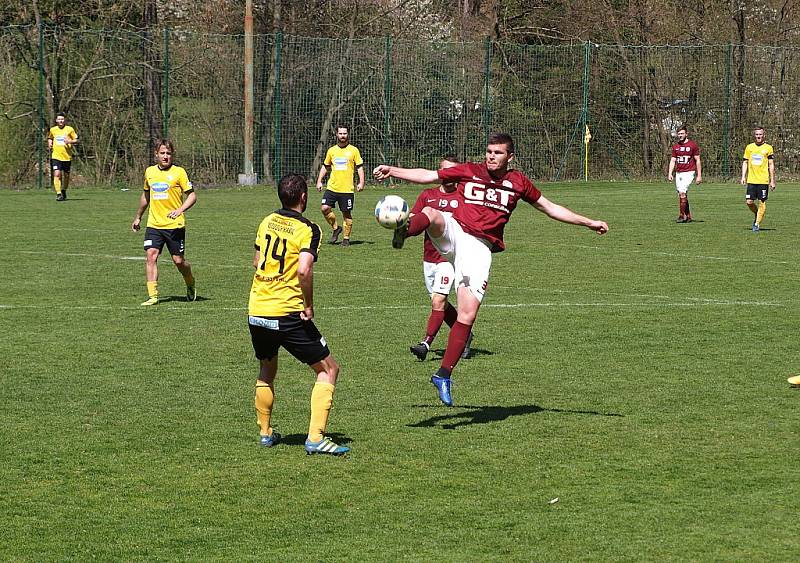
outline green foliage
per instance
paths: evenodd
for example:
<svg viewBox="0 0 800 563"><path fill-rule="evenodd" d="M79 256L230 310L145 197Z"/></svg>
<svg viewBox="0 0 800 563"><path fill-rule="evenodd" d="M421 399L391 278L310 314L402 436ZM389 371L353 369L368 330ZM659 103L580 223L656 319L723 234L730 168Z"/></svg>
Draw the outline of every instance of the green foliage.
<svg viewBox="0 0 800 563"><path fill-rule="evenodd" d="M27 102L36 98L37 73L29 68L22 65L8 67L0 80L0 100L11 100L5 111L5 115L0 115L0 186L15 185L21 177L33 173L36 163L36 151L39 144L44 142L44 138L36 134L36 118L35 111Z"/></svg>
<svg viewBox="0 0 800 563"><path fill-rule="evenodd" d="M421 273L421 240L412 238L401 252L390 249L390 234L370 217L373 203L389 190L413 201L417 187L369 188L356 198L353 246L324 246L315 269L316 319L342 369L328 431L354 449L344 460L305 456L302 445L308 422L311 371L282 352L274 421L287 443L267 451L258 447L252 395L257 370L245 325L253 240L259 220L279 205L271 188L203 190L188 219L188 256L197 274L201 300L182 302L183 282L166 256L160 259L160 292L171 300L152 308L138 307L145 295L141 237L128 229L140 193L77 188L63 205L47 193L0 191L0 260L14 267L0 269L3 392L0 396L0 520L0 560L281 560L541 561L792 560L800 542L790 531L800 510L800 488L796 479L798 393L784 379L797 371L799 312L796 282L798 185L782 185L772 194L763 232L754 235L739 185L705 184L690 191L695 223L675 225L677 201L670 183L607 183L544 185L547 198L610 223L608 236L548 220L526 205L517 210L506 235L509 250L495 257L492 278L476 327L475 357L461 362L454 374L456 407L441 407L429 382L448 329L437 337L432 360L417 362L407 350L422 334L429 308ZM314 204L307 216L324 225Z"/></svg>
<svg viewBox="0 0 800 563"><path fill-rule="evenodd" d="M765 126L778 156L778 173L783 177L800 175L800 139L795 125L800 119L800 111L791 101L800 95L799 49L790 47L567 45L526 45L501 41L437 42L425 43L377 38L328 39L274 34L255 36L254 82L255 170L264 181L289 171L315 175L338 122L350 125L352 143L359 147L368 167L384 162L432 166L446 152L472 159L481 156L488 131L511 132L521 150L516 164L536 178L574 179L583 177L583 121L592 129L593 142L589 149L590 172L596 178L660 178L666 171L674 129L687 122L706 155L705 173L718 178L732 177L743 146L750 140L753 125ZM30 145L39 135L39 107L44 105L47 123L56 109L66 109L82 140L76 168L90 183L105 184L137 177L151 160L149 141L165 129L177 140L198 181L212 186L233 182L244 166L243 36L201 33L182 28L141 33L116 30L92 31L45 26L47 98L38 99L38 76L27 76L25 88L0 86L3 108L17 103L33 112L16 138ZM38 68L37 29L29 29L5 46L0 76L16 76L21 68ZM29 152L18 150L16 140L12 150L1 145L14 184L30 184L36 179ZM145 84L146 68L153 79Z"/></svg>

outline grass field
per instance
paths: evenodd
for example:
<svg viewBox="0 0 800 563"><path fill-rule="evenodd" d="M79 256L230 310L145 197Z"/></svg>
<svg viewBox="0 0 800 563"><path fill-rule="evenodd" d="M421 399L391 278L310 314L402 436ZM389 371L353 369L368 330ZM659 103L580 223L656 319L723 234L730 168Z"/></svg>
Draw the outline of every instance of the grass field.
<svg viewBox="0 0 800 563"><path fill-rule="evenodd" d="M740 185L709 184L691 188L694 224L676 225L676 192L666 183L544 184L547 197L610 224L608 236L552 221L523 204L505 232L509 250L495 257L490 285L476 328L475 357L460 363L454 375L455 408L441 407L428 378L438 365L437 356L418 363L407 349L423 335L428 308L421 272L421 240L411 240L401 252L390 248L390 235L371 218L373 203L386 191L372 186L356 200L354 243L349 249L325 245L316 268L316 320L342 367L328 434L353 449L345 459L304 455L312 374L282 352L274 422L287 441L274 449L259 448L252 400L256 370L245 319L255 229L278 201L270 188L203 190L189 216L187 256L195 266L201 301L185 303L181 278L167 257L160 260L160 292L173 299L156 307L138 307L145 296L142 236L129 231L139 191L75 190L58 205L50 192L0 192L2 365L0 404L0 561L88 560L431 561L685 560L792 561L800 556L798 459L800 452L800 392L785 381L800 368L798 269L799 186L782 185L772 194L762 232L755 235ZM321 224L315 196L308 216ZM413 202L414 188L393 189ZM444 348L446 328L433 347Z"/></svg>

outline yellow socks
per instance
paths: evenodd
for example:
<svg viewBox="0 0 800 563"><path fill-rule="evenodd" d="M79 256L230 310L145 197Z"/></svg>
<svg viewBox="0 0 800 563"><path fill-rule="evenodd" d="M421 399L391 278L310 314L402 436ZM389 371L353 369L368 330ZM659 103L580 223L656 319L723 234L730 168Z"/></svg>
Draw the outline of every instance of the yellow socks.
<svg viewBox="0 0 800 563"><path fill-rule="evenodd" d="M272 436L273 430L270 425L272 408L274 403L274 392L272 386L260 380L256 383L255 394L255 406L257 413L257 421L260 428L260 435L265 436Z"/></svg>
<svg viewBox="0 0 800 563"><path fill-rule="evenodd" d="M758 205L758 209L756 219L756 224L760 225L764 217L766 210L766 201L759 201Z"/></svg>
<svg viewBox="0 0 800 563"><path fill-rule="evenodd" d="M148 296L152 298L157 298L158 296L158 284L157 280L152 282L148 281L147 283L146 281Z"/></svg>
<svg viewBox="0 0 800 563"><path fill-rule="evenodd" d="M62 185L61 178L59 177L55 177L54 176L53 181L54 188L57 194L61 194L62 190Z"/></svg>
<svg viewBox="0 0 800 563"><path fill-rule="evenodd" d="M335 386L331 384L327 383L316 382L313 388L311 396L311 415L308 435L308 439L314 442L319 442L323 437L332 405L332 402Z"/></svg>
<svg viewBox="0 0 800 563"><path fill-rule="evenodd" d="M329 210L327 214L324 215L325 218L328 224L335 230L337 226L336 216L333 210Z"/></svg>
<svg viewBox="0 0 800 563"><path fill-rule="evenodd" d="M351 234L352 228L352 223L353 223L352 219L344 219L343 236L344 239L349 239Z"/></svg>

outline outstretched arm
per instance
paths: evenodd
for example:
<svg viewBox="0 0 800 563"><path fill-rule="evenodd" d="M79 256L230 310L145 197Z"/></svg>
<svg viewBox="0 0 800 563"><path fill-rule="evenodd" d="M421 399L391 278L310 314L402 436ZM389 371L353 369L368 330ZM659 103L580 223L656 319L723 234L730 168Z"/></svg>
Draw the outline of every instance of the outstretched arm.
<svg viewBox="0 0 800 563"><path fill-rule="evenodd" d="M420 184L424 184L439 183L439 178L437 171L420 168L410 169L386 165L379 165L373 171L373 175L376 180L384 180L391 177L410 182Z"/></svg>
<svg viewBox="0 0 800 563"><path fill-rule="evenodd" d="M574 212L565 207L549 201L544 196L540 196L538 200L532 204L537 209L551 218L563 222L576 225L581 225L595 231L599 234L605 234L608 230L608 225L602 221L590 219Z"/></svg>

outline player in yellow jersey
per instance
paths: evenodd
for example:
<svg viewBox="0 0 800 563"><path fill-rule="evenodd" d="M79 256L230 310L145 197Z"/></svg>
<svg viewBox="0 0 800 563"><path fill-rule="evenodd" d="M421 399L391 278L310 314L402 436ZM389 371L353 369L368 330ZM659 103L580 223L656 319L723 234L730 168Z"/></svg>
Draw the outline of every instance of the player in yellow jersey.
<svg viewBox="0 0 800 563"><path fill-rule="evenodd" d="M741 184L746 186L746 203L754 215L754 221L752 225L752 232L758 232L766 211L766 202L768 198L768 192L775 189L774 154L773 147L765 142L765 130L761 127L756 127L754 131L755 142L748 144L744 152L742 165ZM757 207L754 202L757 198L759 202Z"/></svg>
<svg viewBox="0 0 800 563"><path fill-rule="evenodd" d="M53 186L56 192L56 201L63 201L67 200L67 189L69 185L73 147L78 143L78 137L76 131L70 126L66 125L66 117L64 113L58 113L55 119L56 125L50 128L47 141L48 148L51 152L51 166Z"/></svg>
<svg viewBox="0 0 800 563"><path fill-rule="evenodd" d="M144 247L146 254L146 275L148 298L142 306L159 304L157 259L166 244L174 263L182 275L186 284L187 301L195 301L197 297L196 286L190 263L184 259L185 245L185 212L195 204L197 198L185 169L172 163L175 151L172 141L160 138L156 143L155 156L158 164L146 168L143 191L132 226L133 231L139 231L142 215L150 207L144 241Z"/></svg>
<svg viewBox="0 0 800 563"><path fill-rule="evenodd" d="M314 315L313 292L313 265L318 257L321 234L320 228L301 214L306 210L308 194L306 178L297 174L289 174L281 179L278 186L278 195L283 207L269 215L260 223L256 237L253 264L255 272L249 298L248 321L252 344L261 366L255 389L255 405L261 445L271 447L278 443L282 437L270 426L275 396L274 382L278 367L278 351L281 346L300 361L309 365L316 374L316 381L311 394L311 416L305 447L307 454L343 455L350 449L336 444L329 438L324 436L332 403L339 367L329 350L326 341L313 322Z"/></svg>
<svg viewBox="0 0 800 563"><path fill-rule="evenodd" d="M329 148L319 172L317 183L318 192L323 190L323 180L326 174L330 172L330 177L322 198L321 211L326 220L333 230L328 243L333 244L337 242L339 235L343 233L342 247L349 247L352 228L352 211L354 203L354 195L353 174L357 169L358 177L358 183L354 190L361 192L365 183L365 174L359 149L349 143L349 129L345 126L338 126L336 130L337 144ZM338 204L343 217L343 226L338 225L333 208Z"/></svg>

